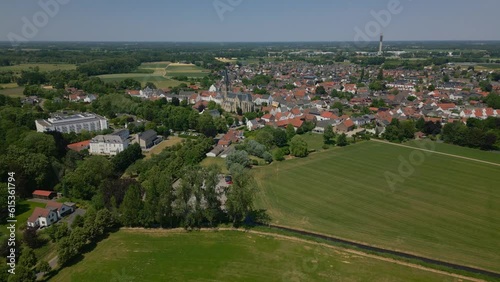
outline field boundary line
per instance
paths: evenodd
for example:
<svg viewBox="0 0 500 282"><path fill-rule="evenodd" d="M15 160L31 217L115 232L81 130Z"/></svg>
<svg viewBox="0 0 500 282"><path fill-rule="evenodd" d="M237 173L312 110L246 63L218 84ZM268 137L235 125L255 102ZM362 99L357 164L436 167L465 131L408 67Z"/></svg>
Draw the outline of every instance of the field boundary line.
<svg viewBox="0 0 500 282"><path fill-rule="evenodd" d="M198 231L201 232L208 232L229 231L247 233L268 236L275 238L296 242L300 242L324 247L341 252L348 253L371 258L412 268L443 275L475 282L481 282L486 280L466 276L450 272L435 269L416 264L415 264L381 256L366 253L362 251L353 250L348 248L344 248L325 243L321 243L301 238L271 232L259 231L248 229L224 227L219 228L201 228L190 231L182 228L168 229L157 229L135 228L120 228L121 230L128 231L139 231L144 233L157 234L185 234Z"/></svg>
<svg viewBox="0 0 500 282"><path fill-rule="evenodd" d="M482 160L452 154L435 151L410 146L406 145L393 143L386 141L375 139L371 139L370 141L396 146L412 149L437 154L463 159L478 162L496 166L500 166L500 164Z"/></svg>

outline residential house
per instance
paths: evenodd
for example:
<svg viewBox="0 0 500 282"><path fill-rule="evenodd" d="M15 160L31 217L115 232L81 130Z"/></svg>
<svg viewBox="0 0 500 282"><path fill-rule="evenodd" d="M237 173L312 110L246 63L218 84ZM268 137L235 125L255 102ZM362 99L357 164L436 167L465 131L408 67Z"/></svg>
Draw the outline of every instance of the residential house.
<svg viewBox="0 0 500 282"><path fill-rule="evenodd" d="M137 134L136 139L137 143L139 144L142 149L148 149L162 141L162 138L158 138L157 132L153 130L148 130L144 132Z"/></svg>
<svg viewBox="0 0 500 282"><path fill-rule="evenodd" d="M51 225L58 221L58 217L57 213L53 210L45 208L36 207L32 214L28 219L27 226L35 228L46 227Z"/></svg>

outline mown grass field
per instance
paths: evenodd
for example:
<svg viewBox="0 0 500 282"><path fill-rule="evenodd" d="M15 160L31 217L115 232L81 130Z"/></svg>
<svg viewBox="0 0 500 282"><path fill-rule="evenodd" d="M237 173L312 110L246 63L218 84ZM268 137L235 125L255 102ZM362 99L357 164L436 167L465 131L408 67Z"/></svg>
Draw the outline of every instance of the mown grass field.
<svg viewBox="0 0 500 282"><path fill-rule="evenodd" d="M85 254L83 260L72 266L62 270L49 281L263 281L455 281L450 277L355 254L348 253L329 248L307 243L275 238L271 236L234 231L178 233L173 232L134 230L121 230L98 244L92 252Z"/></svg>
<svg viewBox="0 0 500 282"><path fill-rule="evenodd" d="M35 63L31 64L22 64L10 66L0 66L0 72L3 71L13 71L17 73L19 73L23 70L27 70L32 69L38 66L41 72L42 71L67 70L72 70L76 69L76 65L74 64L59 64L39 63Z"/></svg>
<svg viewBox="0 0 500 282"><path fill-rule="evenodd" d="M207 76L207 75L211 72L207 70L192 64L170 64L166 69L166 75L170 77L179 76L185 76L195 78L199 78Z"/></svg>
<svg viewBox="0 0 500 282"><path fill-rule="evenodd" d="M408 160L414 149L369 141L338 149L313 154L304 159L295 159L252 170L260 186L257 207L267 209L273 223L327 234L395 250L404 251L451 262L500 271L500 233L500 167L473 161L435 154L425 155L425 161L419 166L415 166L413 173L392 189L386 180L385 172L398 174L399 156ZM458 153L460 148L454 148ZM469 148L462 151L467 153Z"/></svg>
<svg viewBox="0 0 500 282"><path fill-rule="evenodd" d="M500 164L500 151L489 152L480 150L444 143L432 142L433 146L435 146L435 150L438 152L457 155L465 157L472 158L476 159ZM403 144L421 149L422 144L426 143L429 141L418 140L414 140Z"/></svg>
<svg viewBox="0 0 500 282"><path fill-rule="evenodd" d="M159 88L169 88L179 86L182 82L175 80L167 78L160 74L134 73L124 73L120 74L116 74L102 75L99 76L103 81L108 82L122 81L126 79L133 79L139 81L144 86L147 82L151 82L155 84Z"/></svg>

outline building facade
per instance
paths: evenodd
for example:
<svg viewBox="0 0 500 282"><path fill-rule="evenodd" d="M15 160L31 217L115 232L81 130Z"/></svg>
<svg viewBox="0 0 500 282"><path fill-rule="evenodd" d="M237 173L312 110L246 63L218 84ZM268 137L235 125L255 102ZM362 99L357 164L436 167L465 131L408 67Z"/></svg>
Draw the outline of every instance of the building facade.
<svg viewBox="0 0 500 282"><path fill-rule="evenodd" d="M48 119L41 119L35 121L37 130L38 132L57 131L63 133L68 133L72 132L79 133L83 130L85 130L90 132L103 130L108 129L108 123L107 119L101 116L95 114L89 113L78 113L80 114L66 115L56 115Z"/></svg>
<svg viewBox="0 0 500 282"><path fill-rule="evenodd" d="M128 148L129 143L128 139L129 135L129 130L121 130L109 135L99 135L93 138L90 142L90 148L89 153L95 155L109 155L114 156Z"/></svg>

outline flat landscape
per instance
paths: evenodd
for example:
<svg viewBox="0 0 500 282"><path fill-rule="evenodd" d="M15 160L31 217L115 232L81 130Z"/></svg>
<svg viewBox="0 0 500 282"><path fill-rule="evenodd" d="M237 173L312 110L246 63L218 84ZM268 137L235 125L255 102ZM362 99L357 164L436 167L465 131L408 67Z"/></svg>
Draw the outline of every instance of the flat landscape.
<svg viewBox="0 0 500 282"><path fill-rule="evenodd" d="M176 64L171 64L167 66L166 71L166 76L170 77L179 76L185 76L195 78L201 78L208 75L210 72L207 70L192 64L184 64L174 63Z"/></svg>
<svg viewBox="0 0 500 282"><path fill-rule="evenodd" d="M447 261L496 271L500 271L500 238L497 233L500 228L500 192L498 188L500 167L489 164L437 154L426 154L421 165L412 167L414 171L392 189L386 180L386 172L399 176L400 157L407 160L417 150L373 141L368 141L346 147L313 154L304 159L295 159L252 170L260 187L257 207L267 209L273 223L326 234L390 249L403 251ZM471 149L437 145L437 152L441 149L469 155ZM488 160L495 162L494 157L488 156ZM497 157L496 162L500 159L500 155L491 155Z"/></svg>
<svg viewBox="0 0 500 282"><path fill-rule="evenodd" d="M19 74L22 70L26 70L33 69L37 67L42 71L66 70L72 70L76 69L76 65L74 64L60 64L40 63L35 63L31 64L23 64L8 66L0 66L0 72L3 71L13 71Z"/></svg>
<svg viewBox="0 0 500 282"><path fill-rule="evenodd" d="M77 264L63 269L49 281L456 281L456 278L407 266L401 265L306 242L290 240L266 235L233 231L206 232L164 231L158 230L126 229L110 235L110 237L99 243L93 251L84 255L83 259Z"/></svg>

